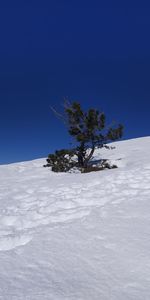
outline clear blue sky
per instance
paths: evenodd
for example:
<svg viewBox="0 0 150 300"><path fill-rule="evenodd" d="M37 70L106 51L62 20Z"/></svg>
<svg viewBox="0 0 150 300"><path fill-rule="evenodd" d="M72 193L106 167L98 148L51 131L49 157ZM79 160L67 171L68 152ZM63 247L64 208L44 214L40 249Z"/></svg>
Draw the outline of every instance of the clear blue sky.
<svg viewBox="0 0 150 300"><path fill-rule="evenodd" d="M63 147L68 147L70 139L63 124L52 115L49 106L55 106L57 110L62 109L63 97L68 96L70 100L79 100L85 108L92 106L104 110L109 120L113 119L126 125L124 139L150 135L150 36L150 8L136 2L131 7L131 2L123 1L81 1L62 0L34 1L30 0L18 1L7 0L0 3L0 99L1 103L0 112L0 163L7 163L47 156L50 152Z"/></svg>

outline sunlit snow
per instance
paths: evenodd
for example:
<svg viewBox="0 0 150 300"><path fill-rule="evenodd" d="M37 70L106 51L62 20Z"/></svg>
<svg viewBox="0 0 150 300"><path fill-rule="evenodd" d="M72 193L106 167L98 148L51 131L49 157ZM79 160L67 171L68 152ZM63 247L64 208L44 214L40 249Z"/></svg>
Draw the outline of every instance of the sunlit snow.
<svg viewBox="0 0 150 300"><path fill-rule="evenodd" d="M130 140L114 143L115 149L111 150L104 149L96 151L95 159L106 158L117 165L118 169L107 170L85 174L52 173L49 168L43 168L45 159L0 166L0 299L7 300L144 300L150 300L150 137Z"/></svg>

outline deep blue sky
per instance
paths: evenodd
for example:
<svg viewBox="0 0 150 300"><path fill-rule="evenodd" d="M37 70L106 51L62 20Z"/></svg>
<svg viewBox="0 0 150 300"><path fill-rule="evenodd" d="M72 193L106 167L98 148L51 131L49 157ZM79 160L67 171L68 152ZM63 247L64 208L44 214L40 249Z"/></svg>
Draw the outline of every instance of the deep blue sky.
<svg viewBox="0 0 150 300"><path fill-rule="evenodd" d="M43 157L58 148L68 147L70 139L65 128L61 122L54 117L50 110L50 105L55 106L57 110L62 109L63 98L68 96L70 100L79 100L85 108L92 106L104 110L109 120L113 119L126 125L124 139L150 135L149 115L150 111L150 8L136 2L132 5L126 1L77 1L65 0L31 1L5 1L0 3L0 99L1 103L0 112L0 163L6 163Z"/></svg>

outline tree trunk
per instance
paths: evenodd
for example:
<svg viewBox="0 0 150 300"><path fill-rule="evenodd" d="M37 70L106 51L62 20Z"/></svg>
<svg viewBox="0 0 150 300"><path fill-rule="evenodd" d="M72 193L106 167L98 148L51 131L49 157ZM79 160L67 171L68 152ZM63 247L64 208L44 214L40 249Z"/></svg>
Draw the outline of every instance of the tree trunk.
<svg viewBox="0 0 150 300"><path fill-rule="evenodd" d="M93 144L90 152L88 156L86 158L85 156L86 152L85 145L83 142L80 146L77 154L79 167L86 168L88 163L92 157L95 150L95 145Z"/></svg>
<svg viewBox="0 0 150 300"><path fill-rule="evenodd" d="M79 167L84 167L85 155L85 146L84 142L82 142L78 149L78 154L77 152L78 160Z"/></svg>
<svg viewBox="0 0 150 300"><path fill-rule="evenodd" d="M84 167L87 167L88 162L89 162L93 155L95 150L95 147L93 143L92 148L88 156L88 157L85 158L84 163Z"/></svg>
<svg viewBox="0 0 150 300"><path fill-rule="evenodd" d="M83 167L84 166L84 162L83 155L80 153L78 153L78 163L80 167Z"/></svg>

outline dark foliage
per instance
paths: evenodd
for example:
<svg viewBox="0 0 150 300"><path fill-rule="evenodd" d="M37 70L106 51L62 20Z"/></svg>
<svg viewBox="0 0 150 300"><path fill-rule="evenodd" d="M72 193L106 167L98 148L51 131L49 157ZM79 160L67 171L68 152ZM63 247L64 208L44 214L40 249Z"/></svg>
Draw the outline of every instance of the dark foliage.
<svg viewBox="0 0 150 300"><path fill-rule="evenodd" d="M77 166L77 164L75 160L73 160L74 152L74 150L61 149L63 150L55 151L55 154L49 154L47 160L47 164L43 166L46 167L51 167L53 172L67 172L71 169Z"/></svg>
<svg viewBox="0 0 150 300"><path fill-rule="evenodd" d="M89 166L89 162L90 162L93 156L96 147L102 148L103 147L110 148L106 144L112 141L118 140L122 137L123 131L123 127L120 123L117 127L112 126L106 127L106 118L104 112L92 108L85 112L82 109L80 103L74 102L71 104L67 102L65 105L65 117L59 114L63 119L67 125L69 134L75 139L76 145L75 149L68 150L64 150L56 151L55 154L50 154L48 157L46 166L51 166L53 171L58 172L66 172L75 167L79 168L82 172L95 171L98 169L102 170L106 168L111 168L108 163L102 166L97 167L93 167Z"/></svg>

